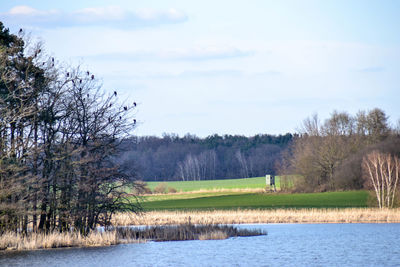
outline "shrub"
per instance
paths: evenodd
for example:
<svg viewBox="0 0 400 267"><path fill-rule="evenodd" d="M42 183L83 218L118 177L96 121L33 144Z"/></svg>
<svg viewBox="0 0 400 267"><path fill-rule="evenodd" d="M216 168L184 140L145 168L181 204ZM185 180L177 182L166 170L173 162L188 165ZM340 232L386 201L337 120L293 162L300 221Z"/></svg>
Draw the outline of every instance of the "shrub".
<svg viewBox="0 0 400 267"><path fill-rule="evenodd" d="M172 187L168 187L168 193L177 193L177 190L176 189Z"/></svg>
<svg viewBox="0 0 400 267"><path fill-rule="evenodd" d="M154 188L153 192L154 190L154 193L161 194L165 194L167 189L167 183L163 182L164 183L160 183Z"/></svg>

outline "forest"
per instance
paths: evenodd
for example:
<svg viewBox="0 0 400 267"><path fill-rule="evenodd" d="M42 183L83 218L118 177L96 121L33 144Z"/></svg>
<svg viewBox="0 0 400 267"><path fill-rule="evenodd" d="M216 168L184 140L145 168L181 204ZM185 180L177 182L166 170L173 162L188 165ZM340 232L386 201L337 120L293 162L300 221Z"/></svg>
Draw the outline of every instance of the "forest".
<svg viewBox="0 0 400 267"><path fill-rule="evenodd" d="M146 181L160 181L179 180L183 181L196 180L242 178L262 176L276 173L276 164L281 158L282 152L287 149L293 139L293 135L289 133L284 135L275 135L261 134L250 137L234 135L212 135L205 138L201 138L188 134L183 137L172 134L164 134L162 138L152 136L132 137L124 141L121 145L122 152L119 158L124 168L136 174L136 178Z"/></svg>

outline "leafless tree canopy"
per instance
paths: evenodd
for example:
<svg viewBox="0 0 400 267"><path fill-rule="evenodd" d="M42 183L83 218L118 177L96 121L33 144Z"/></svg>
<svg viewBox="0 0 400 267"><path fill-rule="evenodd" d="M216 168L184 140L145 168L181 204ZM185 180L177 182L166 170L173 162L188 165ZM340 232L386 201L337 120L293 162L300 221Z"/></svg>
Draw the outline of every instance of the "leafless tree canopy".
<svg viewBox="0 0 400 267"><path fill-rule="evenodd" d="M299 175L294 181L295 186L298 191L320 191L344 189L362 189L363 183L361 168L362 158L373 149L386 150L390 147L396 153L400 153L400 147L396 145L399 139L398 134L390 128L386 114L380 109L376 108L367 112L363 111L358 112L354 117L346 112L340 112L334 111L328 119L321 123L316 115L304 120L303 124L299 131L300 135L295 138L292 146L281 163L282 169L280 173L289 173Z"/></svg>
<svg viewBox="0 0 400 267"><path fill-rule="evenodd" d="M22 31L18 35L10 34L0 21L0 215L0 231L27 231L31 225L34 231L64 231L73 228L86 234L98 224L108 225L113 213L120 210L129 210L136 211L139 207L130 195L126 193L127 186L132 185L130 177L124 174L111 158L116 152L119 142L130 133L134 126L133 111L135 105L130 106L118 104L116 94L107 95L101 92L101 87L94 74L79 68L62 68L54 58L45 55L42 45L26 42Z"/></svg>

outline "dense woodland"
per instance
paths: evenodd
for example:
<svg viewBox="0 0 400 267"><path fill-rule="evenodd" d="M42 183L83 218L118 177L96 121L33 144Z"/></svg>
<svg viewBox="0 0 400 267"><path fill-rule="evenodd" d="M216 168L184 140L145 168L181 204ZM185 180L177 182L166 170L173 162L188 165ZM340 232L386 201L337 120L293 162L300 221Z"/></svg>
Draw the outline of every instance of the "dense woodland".
<svg viewBox="0 0 400 267"><path fill-rule="evenodd" d="M64 67L53 57L47 57L41 44L30 42L21 29L18 34L11 34L0 21L0 214L0 232L9 231L28 232L28 225L33 226L33 231L67 231L73 228L85 235L98 224L109 225L113 212L128 210L134 211L138 208L124 191L128 186L135 186L131 179L112 159L120 143L134 127L135 121L132 117L132 112L136 105L118 105L117 92L109 95L103 93L100 84L91 72L75 67Z"/></svg>
<svg viewBox="0 0 400 267"><path fill-rule="evenodd" d="M183 137L171 134L161 137L133 137L122 143L123 153L119 158L126 169L136 174L138 179L153 181L181 180L200 180L213 179L244 178L276 173L276 162L281 159L281 154L289 145L294 137L290 134L274 136L265 134L251 137L227 135L222 136L216 135L200 138L189 134Z"/></svg>

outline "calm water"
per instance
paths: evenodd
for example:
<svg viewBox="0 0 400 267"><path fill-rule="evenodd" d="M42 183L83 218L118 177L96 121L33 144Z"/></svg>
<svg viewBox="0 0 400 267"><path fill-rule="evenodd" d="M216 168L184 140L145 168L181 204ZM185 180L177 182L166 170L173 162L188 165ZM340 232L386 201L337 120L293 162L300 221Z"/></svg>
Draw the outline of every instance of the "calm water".
<svg viewBox="0 0 400 267"><path fill-rule="evenodd" d="M77 266L81 267L90 266L400 266L400 224L266 224L262 225L242 225L238 227L261 228L268 231L268 236L232 238L225 240L165 242L150 242L142 244L129 244L103 248L60 249L56 250L0 254L0 266Z"/></svg>

